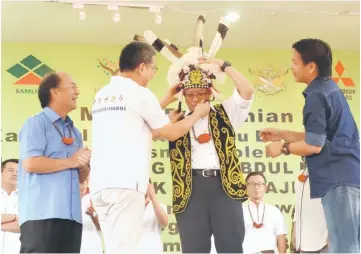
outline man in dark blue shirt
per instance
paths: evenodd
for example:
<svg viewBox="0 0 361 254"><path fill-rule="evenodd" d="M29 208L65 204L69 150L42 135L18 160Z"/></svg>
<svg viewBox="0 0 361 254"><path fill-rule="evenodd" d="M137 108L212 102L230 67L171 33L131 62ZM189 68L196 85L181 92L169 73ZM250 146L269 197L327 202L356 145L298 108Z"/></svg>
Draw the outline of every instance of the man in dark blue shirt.
<svg viewBox="0 0 361 254"><path fill-rule="evenodd" d="M330 78L332 74L332 52L329 44L317 39L303 39L292 45L293 51L292 65L293 73L296 82L306 83L307 87L303 92L305 103L303 110L303 121L305 132L297 132L268 128L261 131L261 138L264 142L274 141L266 147L267 154L274 158L284 154L292 154L305 157L309 170L309 176L311 192L311 198L321 198L328 228L331 253L359 253L360 249L359 237L360 221L360 147L359 132L347 102L342 92L334 81Z"/></svg>

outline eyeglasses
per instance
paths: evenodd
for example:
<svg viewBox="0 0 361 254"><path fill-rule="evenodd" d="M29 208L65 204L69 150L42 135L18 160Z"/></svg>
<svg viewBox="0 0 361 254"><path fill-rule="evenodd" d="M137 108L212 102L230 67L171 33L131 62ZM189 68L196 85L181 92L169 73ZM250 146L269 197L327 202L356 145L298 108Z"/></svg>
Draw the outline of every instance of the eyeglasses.
<svg viewBox="0 0 361 254"><path fill-rule="evenodd" d="M257 186L257 187L261 187L265 186L265 183L257 183L251 182L253 183L247 183L247 186L250 186L254 188Z"/></svg>
<svg viewBox="0 0 361 254"><path fill-rule="evenodd" d="M198 99L203 98L208 95L210 94L206 92L203 93L192 94L190 93L185 93L184 96L189 99L193 99L193 98L197 97Z"/></svg>
<svg viewBox="0 0 361 254"><path fill-rule="evenodd" d="M153 70L155 74L158 70L158 68L147 64L147 66L151 67Z"/></svg>

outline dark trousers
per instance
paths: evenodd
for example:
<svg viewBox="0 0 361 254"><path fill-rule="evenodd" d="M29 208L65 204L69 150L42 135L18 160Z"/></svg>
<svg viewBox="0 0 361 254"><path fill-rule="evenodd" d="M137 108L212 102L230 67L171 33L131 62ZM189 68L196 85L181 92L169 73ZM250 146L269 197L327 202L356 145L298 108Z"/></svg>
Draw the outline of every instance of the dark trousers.
<svg viewBox="0 0 361 254"><path fill-rule="evenodd" d="M192 193L186 210L176 215L177 223L179 231L183 253L210 253L211 247L211 236L213 233L216 249L218 253L243 253L242 246L245 232L242 205L242 201L231 199L225 192L222 187L220 177L210 177L206 178L202 176L193 176Z"/></svg>
<svg viewBox="0 0 361 254"><path fill-rule="evenodd" d="M20 253L80 253L82 233L82 225L74 221L63 219L48 219L46 220L28 221L21 225L20 230L21 235L20 236L21 246Z"/></svg>

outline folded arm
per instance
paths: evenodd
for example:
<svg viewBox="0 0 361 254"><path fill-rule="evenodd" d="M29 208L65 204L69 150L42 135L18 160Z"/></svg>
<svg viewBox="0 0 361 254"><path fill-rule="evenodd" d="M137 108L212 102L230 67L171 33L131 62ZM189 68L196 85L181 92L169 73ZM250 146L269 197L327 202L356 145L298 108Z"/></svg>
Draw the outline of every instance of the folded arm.
<svg viewBox="0 0 361 254"><path fill-rule="evenodd" d="M72 159L73 158L59 159L55 159L49 158L45 156L40 156L38 157L31 157L24 160L22 165L25 170L30 173L47 174L61 171L66 170L70 168L76 168L78 165L77 161Z"/></svg>
<svg viewBox="0 0 361 254"><path fill-rule="evenodd" d="M18 218L16 215L8 215L11 216L13 220L12 221L4 222L3 219L4 215L2 215L2 219L1 230L5 232L20 233L20 228ZM6 218L7 220L6 216L7 217L5 213L5 220Z"/></svg>
<svg viewBox="0 0 361 254"><path fill-rule="evenodd" d="M78 166L76 160L71 158L57 159L49 158L45 156L45 151L47 144L45 124L44 120L40 116L36 116L27 120L22 129L19 135L20 148L21 158L23 159L22 166L27 172L32 173L47 174L56 172L64 170L71 168L75 168Z"/></svg>
<svg viewBox="0 0 361 254"><path fill-rule="evenodd" d="M13 222L15 221L17 216L14 214L2 214L1 217L1 224L3 224Z"/></svg>

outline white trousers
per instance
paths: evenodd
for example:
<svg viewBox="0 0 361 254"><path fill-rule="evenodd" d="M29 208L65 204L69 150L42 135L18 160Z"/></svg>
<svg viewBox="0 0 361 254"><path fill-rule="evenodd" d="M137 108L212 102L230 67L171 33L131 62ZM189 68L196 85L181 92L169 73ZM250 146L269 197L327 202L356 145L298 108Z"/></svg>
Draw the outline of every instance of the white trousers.
<svg viewBox="0 0 361 254"><path fill-rule="evenodd" d="M94 194L91 198L95 209L98 215L99 220L105 243L105 250L107 254L133 253L137 253L139 240L142 232L142 222L145 205L145 195L142 193L135 190L127 189L122 189L106 189Z"/></svg>

